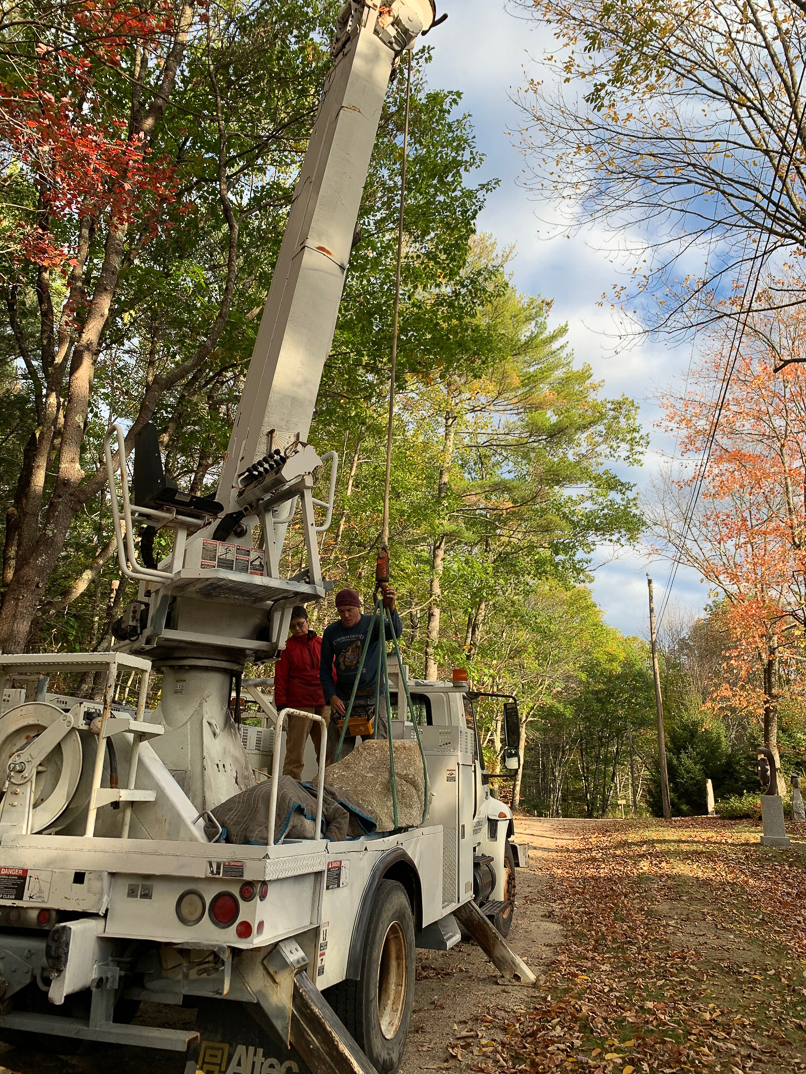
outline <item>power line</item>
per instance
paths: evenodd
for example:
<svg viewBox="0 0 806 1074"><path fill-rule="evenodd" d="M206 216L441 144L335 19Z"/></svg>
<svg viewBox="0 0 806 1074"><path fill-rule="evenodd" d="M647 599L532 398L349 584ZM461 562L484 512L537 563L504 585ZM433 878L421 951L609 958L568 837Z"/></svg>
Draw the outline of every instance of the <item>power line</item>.
<svg viewBox="0 0 806 1074"><path fill-rule="evenodd" d="M797 139L793 138L778 198L771 222L767 228L763 251L753 254L748 282L748 286L758 260L759 262L748 303L746 286L740 311L736 320L724 377L715 412L709 430L705 455L694 482L684 516L684 522L680 545L685 544L689 534L697 505L703 488L715 442L721 415L723 411L758 288L763 267L772 237L772 231L778 217L795 154ZM675 556L667 587L658 617L658 629L662 624L681 562L679 550ZM806 70L806 65L802 69L794 100L795 104L789 118L782 142L782 149L779 158L779 167L784 154L784 149L795 115L795 108L800 96ZM769 197L773 194L777 177L774 172Z"/></svg>

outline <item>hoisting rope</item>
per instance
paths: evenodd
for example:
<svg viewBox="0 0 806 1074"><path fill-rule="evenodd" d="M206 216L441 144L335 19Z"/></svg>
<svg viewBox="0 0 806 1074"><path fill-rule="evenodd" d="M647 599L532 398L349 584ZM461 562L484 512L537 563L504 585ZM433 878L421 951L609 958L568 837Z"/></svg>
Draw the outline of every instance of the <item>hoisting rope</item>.
<svg viewBox="0 0 806 1074"><path fill-rule="evenodd" d="M334 757L334 763L338 761L346 735L369 645L377 624L381 668L376 668L375 718L372 737L378 738L381 682L383 681L384 699L387 715L387 735L389 746L390 780L395 830L399 827L397 788L391 727L391 703L388 686L388 658L386 642L387 624L398 664L399 681L404 690L423 764L424 792L422 823L426 820L429 811L430 793L426 758L407 682L392 613L384 604L386 585L389 579L390 496L393 435L394 425L396 368L397 361L404 233L404 221L412 78L412 51L408 56L400 200L398 224L396 276L389 396L382 532L377 554L373 620L368 629ZM398 712L402 709L398 692Z"/></svg>
<svg viewBox="0 0 806 1074"><path fill-rule="evenodd" d="M390 533L390 493L395 397L396 372L399 332L399 321L404 233L404 221L407 169L412 73L412 54L409 50L408 58L403 147L397 247L396 284L394 302L393 327L387 431L386 460L382 530L380 544L380 553L388 553Z"/></svg>

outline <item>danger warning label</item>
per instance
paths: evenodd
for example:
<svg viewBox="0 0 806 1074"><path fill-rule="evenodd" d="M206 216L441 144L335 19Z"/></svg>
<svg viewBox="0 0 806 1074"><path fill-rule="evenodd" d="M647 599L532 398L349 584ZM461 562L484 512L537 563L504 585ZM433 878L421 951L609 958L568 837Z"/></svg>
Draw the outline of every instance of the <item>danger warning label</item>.
<svg viewBox="0 0 806 1074"><path fill-rule="evenodd" d="M0 901L9 901L43 903L49 898L51 884L52 871L48 870L31 871L26 869L7 867L0 867Z"/></svg>

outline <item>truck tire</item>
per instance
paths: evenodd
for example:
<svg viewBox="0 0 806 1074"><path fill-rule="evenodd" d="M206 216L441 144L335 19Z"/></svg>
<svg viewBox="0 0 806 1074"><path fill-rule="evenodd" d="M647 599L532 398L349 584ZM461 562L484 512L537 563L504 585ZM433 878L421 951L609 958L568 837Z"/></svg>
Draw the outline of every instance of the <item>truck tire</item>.
<svg viewBox="0 0 806 1074"><path fill-rule="evenodd" d="M412 910L404 887L396 881L383 880L379 885L373 902L372 913L365 943L359 980L346 980L326 991L326 998L379 1074L395 1074L401 1063L408 1033L414 995L415 965L415 936Z"/></svg>
<svg viewBox="0 0 806 1074"><path fill-rule="evenodd" d="M506 938L511 930L514 916L514 902L516 890L516 879L514 853L508 839L505 845L504 863L504 890L503 899L511 904L508 908L495 914L493 923L500 934Z"/></svg>

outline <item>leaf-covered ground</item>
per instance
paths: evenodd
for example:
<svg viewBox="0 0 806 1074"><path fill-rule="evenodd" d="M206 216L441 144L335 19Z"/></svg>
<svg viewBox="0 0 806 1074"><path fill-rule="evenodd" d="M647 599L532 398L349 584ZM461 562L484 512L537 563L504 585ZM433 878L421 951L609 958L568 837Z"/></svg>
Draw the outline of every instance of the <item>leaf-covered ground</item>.
<svg viewBox="0 0 806 1074"><path fill-rule="evenodd" d="M662 1072L713 1071L772 1074L806 1068L806 846L778 851L758 846L759 830L727 821L707 819L671 822L616 822L588 827L582 836L544 857L539 865L545 877L542 901L565 934L545 968L537 989L507 1021L505 1033L493 1041L459 1035L448 1053L466 1069L491 1074L584 1069L597 1072Z"/></svg>

